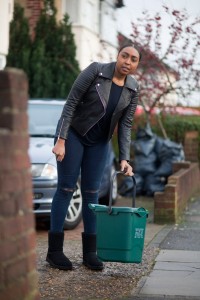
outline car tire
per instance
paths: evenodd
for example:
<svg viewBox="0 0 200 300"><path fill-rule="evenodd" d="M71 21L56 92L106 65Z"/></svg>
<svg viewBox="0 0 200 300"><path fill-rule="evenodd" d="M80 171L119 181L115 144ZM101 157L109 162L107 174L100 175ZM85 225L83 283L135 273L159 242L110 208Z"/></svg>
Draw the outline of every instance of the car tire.
<svg viewBox="0 0 200 300"><path fill-rule="evenodd" d="M118 194L118 183L117 176L116 176L113 182L112 199L112 204L114 204L116 202ZM110 193L111 186L109 184L109 188L107 194L99 200L100 204L109 205L109 201ZM116 167L114 161L111 167L110 175L110 179L111 177L116 171Z"/></svg>
<svg viewBox="0 0 200 300"><path fill-rule="evenodd" d="M80 186L80 182L77 182L76 189L71 200L68 210L64 223L64 230L70 230L75 228L79 224L82 219L82 198Z"/></svg>

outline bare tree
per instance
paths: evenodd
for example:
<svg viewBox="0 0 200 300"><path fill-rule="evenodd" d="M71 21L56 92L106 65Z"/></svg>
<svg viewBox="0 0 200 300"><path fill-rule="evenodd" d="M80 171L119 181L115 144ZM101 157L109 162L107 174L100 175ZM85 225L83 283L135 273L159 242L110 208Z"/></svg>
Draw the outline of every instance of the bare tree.
<svg viewBox="0 0 200 300"><path fill-rule="evenodd" d="M140 95L140 100L148 116L154 107L159 105L161 107L176 98L176 102L185 101L186 104L190 94L195 91L199 91L200 85L200 18L191 18L188 14L186 10L182 11L172 10L165 6L163 6L165 14L169 17L169 25L164 28L162 22L162 15L160 12L155 14L154 16L150 16L148 12L144 11L141 18L136 19L132 24L132 28L131 41L136 45L141 48L143 55L140 67L137 72L136 76L140 83L141 88ZM163 35L168 42L163 48Z"/></svg>

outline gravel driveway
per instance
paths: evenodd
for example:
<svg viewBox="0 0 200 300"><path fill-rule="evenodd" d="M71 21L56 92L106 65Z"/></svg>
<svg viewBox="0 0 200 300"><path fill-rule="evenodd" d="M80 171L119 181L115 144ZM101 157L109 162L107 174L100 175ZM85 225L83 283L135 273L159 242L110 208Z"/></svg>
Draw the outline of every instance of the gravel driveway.
<svg viewBox="0 0 200 300"><path fill-rule="evenodd" d="M40 242L38 240L38 260L39 282L39 287L41 298L48 300L52 299L56 300L79 299L119 299L130 295L132 290L137 287L138 281L144 276L148 274L152 267L158 249L147 247L144 251L142 263L138 264L107 262L106 261L104 270L99 272L89 270L82 265L81 245L81 241L70 241L70 244L65 248L65 252L73 263L74 267L73 271L63 271L51 268L45 261L46 249L46 244L44 248L44 240Z"/></svg>
<svg viewBox="0 0 200 300"><path fill-rule="evenodd" d="M47 246L47 231L37 231L37 264L39 276L39 289L41 299L54 300L82 299L80 300L89 299L93 300L98 299L104 300L113 299L121 299L130 296L133 291L137 286L139 280L150 272L154 263L154 259L158 253L158 249L151 246L145 246L142 262L140 264L107 262L106 261L104 271L91 271L82 265L82 254L81 235L82 227L81 225L76 229L65 233L66 236L64 250L65 254L69 257L72 262L74 267L72 271L63 271L51 268L45 261ZM153 202L148 200L148 205L143 205L144 207L148 206L149 211ZM128 206L127 199L123 204ZM118 205L122 205L119 200Z"/></svg>

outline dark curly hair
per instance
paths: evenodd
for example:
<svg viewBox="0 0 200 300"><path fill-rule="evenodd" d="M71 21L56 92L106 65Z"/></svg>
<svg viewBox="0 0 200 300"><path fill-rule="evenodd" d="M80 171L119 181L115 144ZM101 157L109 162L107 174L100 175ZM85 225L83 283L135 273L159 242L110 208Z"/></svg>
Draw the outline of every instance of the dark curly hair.
<svg viewBox="0 0 200 300"><path fill-rule="evenodd" d="M141 61L142 57L142 53L140 48L132 43L128 43L123 45L119 48L118 53L119 54L124 48L129 47L131 47L137 50L139 54L139 61Z"/></svg>

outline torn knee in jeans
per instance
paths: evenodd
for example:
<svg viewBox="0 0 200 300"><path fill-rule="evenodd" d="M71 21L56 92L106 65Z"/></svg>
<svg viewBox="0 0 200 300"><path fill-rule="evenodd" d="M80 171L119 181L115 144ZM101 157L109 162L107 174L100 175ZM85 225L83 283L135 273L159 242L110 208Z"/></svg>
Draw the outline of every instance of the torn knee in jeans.
<svg viewBox="0 0 200 300"><path fill-rule="evenodd" d="M98 190L87 190L83 192L88 193L92 193L90 194L98 193Z"/></svg>
<svg viewBox="0 0 200 300"><path fill-rule="evenodd" d="M76 189L74 188L61 187L60 189L65 192L73 192L71 193L75 192Z"/></svg>

